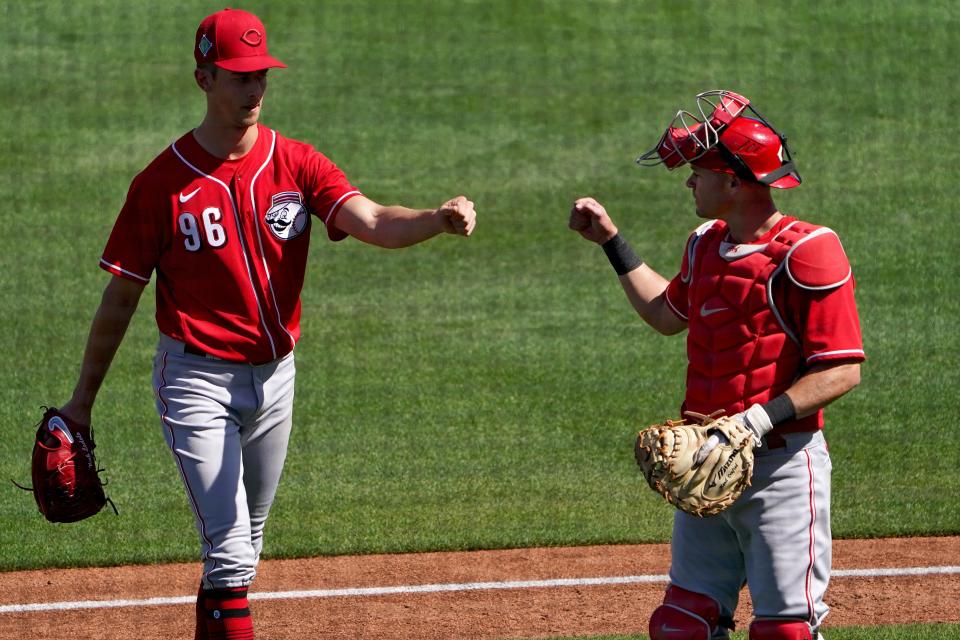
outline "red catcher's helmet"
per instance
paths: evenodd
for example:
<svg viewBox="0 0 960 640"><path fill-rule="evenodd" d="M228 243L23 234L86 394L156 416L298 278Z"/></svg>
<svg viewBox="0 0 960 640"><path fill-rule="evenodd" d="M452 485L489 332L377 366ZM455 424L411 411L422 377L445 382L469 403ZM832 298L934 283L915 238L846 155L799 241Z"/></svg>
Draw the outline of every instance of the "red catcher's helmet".
<svg viewBox="0 0 960 640"><path fill-rule="evenodd" d="M791 188L801 184L801 178L792 161L785 136L776 131L744 97L730 91L716 90L696 95L699 117L684 110L679 110L656 146L637 159L638 165L653 166L663 163L671 170L689 163L714 171L726 173L776 188ZM748 109L756 118L744 115Z"/></svg>

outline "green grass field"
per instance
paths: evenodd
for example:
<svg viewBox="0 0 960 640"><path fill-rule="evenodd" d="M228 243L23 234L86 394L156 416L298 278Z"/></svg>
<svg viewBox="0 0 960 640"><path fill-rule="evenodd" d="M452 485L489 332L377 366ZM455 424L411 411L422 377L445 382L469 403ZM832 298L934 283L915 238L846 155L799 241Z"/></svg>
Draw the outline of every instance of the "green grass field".
<svg viewBox="0 0 960 640"><path fill-rule="evenodd" d="M840 537L960 534L957 408L960 296L952 140L958 69L953 52L960 15L956 2L767 2L507 1L332 0L250 4L270 28L271 51L291 68L272 72L262 121L288 136L308 141L330 156L375 201L427 207L462 192L476 201L480 224L472 239L442 238L396 253L347 241L335 245L316 232L305 290L295 429L284 476L266 533L266 557L661 541L669 537L670 509L646 488L631 459L635 429L677 411L685 363L683 337L659 337L633 314L601 252L565 228L571 201L588 193L603 202L645 261L668 277L676 272L686 235L697 223L682 172L637 168L632 160L655 142L673 113L701 90L724 87L750 96L765 115L788 135L805 184L778 197L782 210L837 229L854 266L867 356L861 387L828 409L828 435L834 462L834 535ZM40 404L61 404L71 395L92 314L108 277L96 264L132 177L203 115L202 93L193 85L191 49L197 22L220 4L95 1L0 3L0 61L9 98L1 124L0 186L7 232L0 237L0 354L0 477L27 481L33 432ZM156 338L151 284L111 370L94 412L99 455L121 514L54 528L40 517L30 496L10 486L0 492L0 569L194 560L197 544L193 521L153 406L149 372ZM867 637L852 630L829 640Z"/></svg>

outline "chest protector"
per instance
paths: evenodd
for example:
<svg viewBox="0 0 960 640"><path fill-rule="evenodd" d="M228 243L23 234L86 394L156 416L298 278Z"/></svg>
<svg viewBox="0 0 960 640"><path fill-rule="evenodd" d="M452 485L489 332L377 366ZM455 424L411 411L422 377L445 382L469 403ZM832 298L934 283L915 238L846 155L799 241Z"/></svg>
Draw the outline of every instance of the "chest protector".
<svg viewBox="0 0 960 640"><path fill-rule="evenodd" d="M784 392L805 369L805 361L797 327L791 327L786 319L783 288L793 286L814 290L830 289L842 285L850 276L850 267L836 234L830 229L788 218L784 227L766 243L737 245L729 241L726 224L717 220L705 223L690 237L680 277L688 287L687 386L683 409L706 414L721 410L730 415L771 399ZM820 412L812 416L780 425L778 431L813 431L823 425Z"/></svg>

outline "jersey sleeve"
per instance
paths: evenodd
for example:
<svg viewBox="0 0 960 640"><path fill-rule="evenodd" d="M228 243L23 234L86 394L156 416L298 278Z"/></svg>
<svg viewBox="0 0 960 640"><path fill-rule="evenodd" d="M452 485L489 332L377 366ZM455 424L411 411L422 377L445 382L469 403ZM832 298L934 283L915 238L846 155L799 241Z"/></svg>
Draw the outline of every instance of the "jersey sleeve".
<svg viewBox="0 0 960 640"><path fill-rule="evenodd" d="M342 240L348 235L335 226L336 217L344 203L353 197L362 194L349 181L344 173L328 158L308 145L304 145L304 156L301 166L300 181L309 207L325 224L329 238L335 241Z"/></svg>
<svg viewBox="0 0 960 640"><path fill-rule="evenodd" d="M794 325L799 328L798 336L806 363L810 366L833 360L848 360L861 361L865 359L858 313L854 297L855 281L852 276L841 285L835 288L820 290L805 289L794 285L789 287L788 304Z"/></svg>
<svg viewBox="0 0 960 640"><path fill-rule="evenodd" d="M159 212L163 204L163 196L151 193L148 182L142 173L132 181L125 202L116 220L100 260L100 267L113 274L143 284L148 283L159 261L164 231Z"/></svg>
<svg viewBox="0 0 960 640"><path fill-rule="evenodd" d="M708 223L697 228L688 238L686 243L679 273L669 282L665 292L665 298L667 305L675 315L684 321L688 321L689 311L689 284L691 280L696 247L705 233L711 228L712 224Z"/></svg>
<svg viewBox="0 0 960 640"><path fill-rule="evenodd" d="M665 293L665 298L668 308L683 321L687 321L689 312L688 295L688 282L684 281L679 272L668 284Z"/></svg>

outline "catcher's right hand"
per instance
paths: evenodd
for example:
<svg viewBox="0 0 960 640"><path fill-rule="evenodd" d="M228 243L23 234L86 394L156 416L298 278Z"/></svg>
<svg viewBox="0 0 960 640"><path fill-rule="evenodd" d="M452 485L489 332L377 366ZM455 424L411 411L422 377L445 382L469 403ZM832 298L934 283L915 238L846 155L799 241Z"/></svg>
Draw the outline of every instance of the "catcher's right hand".
<svg viewBox="0 0 960 640"><path fill-rule="evenodd" d="M672 421L651 426L639 433L635 445L636 459L650 487L679 509L698 517L715 515L726 509L750 486L754 456L754 433L732 417L723 416L715 419L697 414L687 413L698 420L695 424L686 420ZM712 435L717 435L716 444L701 461L697 461L697 455Z"/></svg>
<svg viewBox="0 0 960 640"><path fill-rule="evenodd" d="M104 492L97 465L93 452L95 445L90 427L78 424L54 408L47 408L36 431L32 459L32 488L20 487L32 491L40 512L51 522L74 522L95 515L109 502L116 513L116 508Z"/></svg>
<svg viewBox="0 0 960 640"><path fill-rule="evenodd" d="M732 419L741 423L754 434L754 447L761 447L764 436L772 430L773 425L768 414L760 404L754 404L747 411L735 414ZM714 431L700 448L695 455L693 464L699 464L703 462L714 448L722 442L723 434Z"/></svg>

